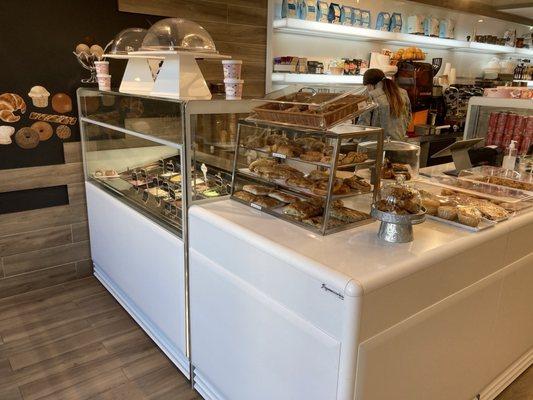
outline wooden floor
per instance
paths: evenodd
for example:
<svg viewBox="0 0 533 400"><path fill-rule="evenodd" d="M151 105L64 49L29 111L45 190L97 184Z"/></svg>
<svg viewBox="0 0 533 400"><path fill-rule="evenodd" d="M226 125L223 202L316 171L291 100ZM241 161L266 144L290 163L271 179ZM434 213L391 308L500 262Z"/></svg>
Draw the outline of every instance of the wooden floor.
<svg viewBox="0 0 533 400"><path fill-rule="evenodd" d="M133 400L153 399L185 400L202 399L190 387L189 383L94 277L84 279L0 300L0 400L76 400L80 399ZM499 396L496 400L533 400L533 368L530 368Z"/></svg>
<svg viewBox="0 0 533 400"><path fill-rule="evenodd" d="M97 399L114 400L168 399L177 400L201 399L190 387L189 382L172 364L94 277L84 279L0 300L0 400L34 400L38 399L57 400Z"/></svg>

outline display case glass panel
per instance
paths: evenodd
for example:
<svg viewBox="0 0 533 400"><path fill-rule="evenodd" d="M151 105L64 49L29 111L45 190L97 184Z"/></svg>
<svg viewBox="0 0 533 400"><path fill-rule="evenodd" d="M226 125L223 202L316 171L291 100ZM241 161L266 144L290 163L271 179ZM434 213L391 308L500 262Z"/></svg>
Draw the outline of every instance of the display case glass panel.
<svg viewBox="0 0 533 400"><path fill-rule="evenodd" d="M188 206L197 201L211 201L229 194L238 119L247 115L250 109L250 101L227 101L223 99L204 101L184 101L101 91L83 88L78 90L78 99L86 180L109 192L174 233L182 236L187 219L186 212Z"/></svg>
<svg viewBox="0 0 533 400"><path fill-rule="evenodd" d="M321 234L327 234L350 228L371 221L369 213L371 204L375 198L380 184L380 174L372 174L372 170L381 171L381 157L368 158L368 154L358 151L358 144L360 140L375 139L378 145L378 154L382 153L383 137L381 129L348 124L338 125L325 132L317 130L291 128L247 119L239 124L237 153L234 161L232 198L247 205Z"/></svg>

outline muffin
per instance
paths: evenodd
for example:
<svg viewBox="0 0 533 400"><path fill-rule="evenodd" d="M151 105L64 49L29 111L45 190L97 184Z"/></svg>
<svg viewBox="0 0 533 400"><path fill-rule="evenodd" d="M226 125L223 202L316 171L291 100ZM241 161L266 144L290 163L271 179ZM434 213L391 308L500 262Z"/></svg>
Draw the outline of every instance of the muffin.
<svg viewBox="0 0 533 400"><path fill-rule="evenodd" d="M457 216L459 223L469 226L473 227L477 227L481 221L482 216L480 211L474 207L470 206L457 206Z"/></svg>
<svg viewBox="0 0 533 400"><path fill-rule="evenodd" d="M448 220L452 220L452 221L457 219L457 208L452 206L440 206L439 208L438 206L437 214L440 218Z"/></svg>

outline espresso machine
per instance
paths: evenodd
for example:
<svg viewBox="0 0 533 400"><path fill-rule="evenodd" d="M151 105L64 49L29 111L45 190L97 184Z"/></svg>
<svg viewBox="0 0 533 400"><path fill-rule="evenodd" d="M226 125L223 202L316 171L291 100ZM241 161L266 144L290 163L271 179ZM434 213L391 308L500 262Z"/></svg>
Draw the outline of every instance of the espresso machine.
<svg viewBox="0 0 533 400"><path fill-rule="evenodd" d="M421 62L401 61L397 64L398 70L396 77L396 84L407 91L410 100L413 113L429 109L431 105L434 73L434 69L432 64Z"/></svg>

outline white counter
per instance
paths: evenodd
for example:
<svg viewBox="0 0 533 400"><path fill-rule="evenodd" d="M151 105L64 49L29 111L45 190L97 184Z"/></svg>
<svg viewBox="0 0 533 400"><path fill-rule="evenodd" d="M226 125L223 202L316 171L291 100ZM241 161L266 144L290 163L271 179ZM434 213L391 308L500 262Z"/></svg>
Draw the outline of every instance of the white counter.
<svg viewBox="0 0 533 400"><path fill-rule="evenodd" d="M474 233L429 220L415 228L415 241L407 244L388 244L377 239L378 222L323 237L230 200L190 209L190 250L192 361L196 371L195 386L206 399L306 399L372 400L377 399L472 399L480 393L482 399L491 399L533 361L533 213L518 216L485 231Z"/></svg>

